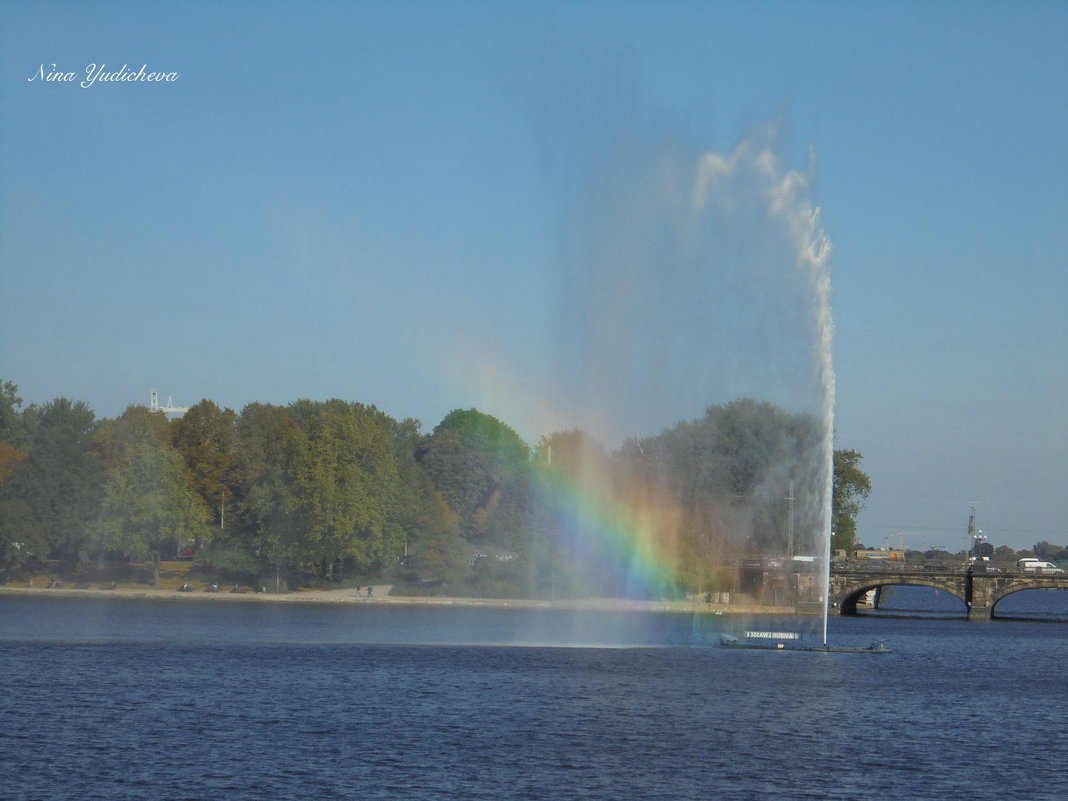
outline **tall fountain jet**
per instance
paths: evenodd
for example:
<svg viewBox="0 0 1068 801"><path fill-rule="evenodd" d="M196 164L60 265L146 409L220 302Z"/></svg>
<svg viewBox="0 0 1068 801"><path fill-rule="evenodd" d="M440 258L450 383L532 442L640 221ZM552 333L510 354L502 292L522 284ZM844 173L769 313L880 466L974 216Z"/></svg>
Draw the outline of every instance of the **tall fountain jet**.
<svg viewBox="0 0 1068 801"><path fill-rule="evenodd" d="M709 535L726 557L747 556L772 564L785 559L805 563L802 594L809 605L823 604L823 640L826 645L831 531L835 389L830 271L831 244L811 195L815 171L812 153L804 170L785 167L780 138L774 125L744 137L725 153L701 148L633 105L584 122L586 138L573 136L567 181L563 181L563 254L560 369L556 398L567 420L609 445L656 435L684 421L696 421L712 407L748 399L815 423L817 435L775 445L754 441L750 460L764 464L747 491L748 499L735 496L715 519L717 530ZM668 529L686 525L687 513L660 494L635 511L633 498L609 499L611 481L587 476L601 506L633 504L625 523L653 530L633 542L668 544L676 538ZM781 501L781 537L768 534L769 518L754 507ZM604 514L588 528L603 527Z"/></svg>

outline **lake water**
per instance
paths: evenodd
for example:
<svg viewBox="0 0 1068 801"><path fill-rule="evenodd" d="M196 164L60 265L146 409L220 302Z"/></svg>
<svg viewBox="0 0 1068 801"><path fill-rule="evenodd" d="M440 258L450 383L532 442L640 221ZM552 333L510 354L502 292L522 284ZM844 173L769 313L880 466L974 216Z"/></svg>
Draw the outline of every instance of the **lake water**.
<svg viewBox="0 0 1068 801"><path fill-rule="evenodd" d="M873 617L831 620L832 643L864 646L874 638L886 639L894 651L881 655L726 650L714 646L720 631L790 625L782 620L740 621L728 616L458 608L77 600L0 598L0 797L7 799L226 799L232 801L299 799L622 799L996 799L1061 800L1067 797L1068 625L1045 622L989 622Z"/></svg>

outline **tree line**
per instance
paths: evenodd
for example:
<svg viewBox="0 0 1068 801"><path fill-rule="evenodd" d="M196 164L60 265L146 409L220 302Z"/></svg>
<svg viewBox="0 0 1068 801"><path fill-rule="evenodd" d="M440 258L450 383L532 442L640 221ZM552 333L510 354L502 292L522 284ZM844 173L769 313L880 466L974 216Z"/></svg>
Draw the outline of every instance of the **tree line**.
<svg viewBox="0 0 1068 801"><path fill-rule="evenodd" d="M554 598L636 591L625 583L636 542L613 542L601 536L604 529L644 532L673 563L670 583L636 588L645 595L711 591L722 587L724 563L749 553L807 553L818 512L805 488L817 481L819 425L813 418L749 399L711 407L701 419L679 423L656 436L629 439L612 451L581 430L553 432L531 447L507 424L475 409L451 411L429 434L414 419L396 420L373 406L339 400L299 400L285 406L251 403L237 413L204 399L176 419L133 405L114 419L98 419L86 403L63 398L23 408L16 384L0 381L0 566L6 576L50 560L73 563L149 562L158 578L160 561L184 556L230 580L293 587L355 580L389 580L409 592ZM852 548L856 516L871 488L855 451L835 451L834 481L835 547Z"/></svg>

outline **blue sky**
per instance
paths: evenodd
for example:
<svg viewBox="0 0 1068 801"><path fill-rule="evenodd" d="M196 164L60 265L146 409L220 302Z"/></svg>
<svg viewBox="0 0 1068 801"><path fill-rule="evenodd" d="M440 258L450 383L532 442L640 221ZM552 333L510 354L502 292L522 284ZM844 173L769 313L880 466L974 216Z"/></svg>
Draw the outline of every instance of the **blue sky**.
<svg viewBox="0 0 1068 801"><path fill-rule="evenodd" d="M394 417L416 417L427 431L453 408L474 406L508 421L532 442L547 431L532 409L571 341L557 309L566 299L572 205L607 155L647 152L620 146L632 121L639 138L684 142L688 150L727 153L753 132L774 124L785 167L803 171L814 153L812 196L831 241L837 387L836 446L859 450L875 486L858 533L869 546L888 541L962 548L971 501L978 502L979 525L995 543L1068 542L1068 4L1061 2L680 3L25 3L0 5L0 376L16 382L28 404L65 396L87 401L102 418L147 401L150 387L186 406L204 397L237 410L247 403L335 397L375 404ZM82 78L88 64L179 72L176 82L80 85L27 79L53 64ZM688 352L699 372L709 343L693 341ZM487 388L484 360L507 372ZM675 421L650 414L645 435Z"/></svg>

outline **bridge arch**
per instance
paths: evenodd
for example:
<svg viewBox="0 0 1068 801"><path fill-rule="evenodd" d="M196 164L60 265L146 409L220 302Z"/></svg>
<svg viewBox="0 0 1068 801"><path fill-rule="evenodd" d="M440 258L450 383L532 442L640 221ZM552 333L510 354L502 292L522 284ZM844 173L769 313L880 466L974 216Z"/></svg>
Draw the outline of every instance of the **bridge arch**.
<svg viewBox="0 0 1068 801"><path fill-rule="evenodd" d="M875 576L869 576L851 581L842 582L842 586L831 594L832 608L837 610L839 615L857 615L857 603L870 590L894 586L920 586L933 588L947 593L957 598L966 612L968 607L963 588L958 582L942 580L938 578L897 574L886 574Z"/></svg>
<svg viewBox="0 0 1068 801"><path fill-rule="evenodd" d="M836 566L832 568L829 592L832 614L856 615L858 600L870 590L891 586L916 586L933 588L953 596L962 602L969 620L987 620L992 619L994 606L1006 597L1026 589L1068 589L1068 573L1047 574L1001 569L978 571L958 568L940 569L927 566L920 568L876 566Z"/></svg>
<svg viewBox="0 0 1068 801"><path fill-rule="evenodd" d="M1030 590L1047 590L1051 589L1062 590L1068 590L1068 578L1050 578L1044 580L1031 578L1005 583L990 593L990 599L991 617L995 617L994 611L999 603L1006 598L1019 592Z"/></svg>

